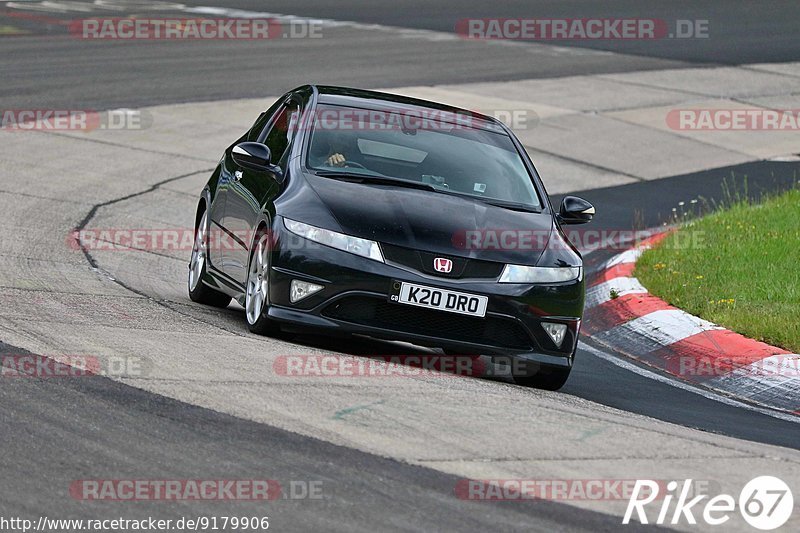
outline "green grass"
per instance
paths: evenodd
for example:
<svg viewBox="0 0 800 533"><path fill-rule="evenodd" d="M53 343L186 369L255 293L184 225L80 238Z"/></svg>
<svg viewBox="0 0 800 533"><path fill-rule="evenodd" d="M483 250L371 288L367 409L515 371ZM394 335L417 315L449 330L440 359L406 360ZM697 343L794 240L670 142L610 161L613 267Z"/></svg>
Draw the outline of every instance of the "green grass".
<svg viewBox="0 0 800 533"><path fill-rule="evenodd" d="M726 209L684 224L657 247L644 253L637 265L635 275L651 292L677 307L754 339L800 353L800 190L793 190L755 205L739 202Z"/></svg>

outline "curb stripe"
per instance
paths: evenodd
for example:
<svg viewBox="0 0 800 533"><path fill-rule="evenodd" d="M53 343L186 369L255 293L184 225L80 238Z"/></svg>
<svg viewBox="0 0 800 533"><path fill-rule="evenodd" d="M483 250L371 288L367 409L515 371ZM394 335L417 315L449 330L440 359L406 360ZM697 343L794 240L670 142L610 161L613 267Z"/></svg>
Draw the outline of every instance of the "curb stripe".
<svg viewBox="0 0 800 533"><path fill-rule="evenodd" d="M601 332L626 323L640 316L660 310L675 309L662 300L648 293L637 293L624 295L589 309L585 313L585 322L584 327L589 334Z"/></svg>
<svg viewBox="0 0 800 533"><path fill-rule="evenodd" d="M638 247L641 248L650 248L657 245L667 237L674 230L668 229L645 239L641 241Z"/></svg>
<svg viewBox="0 0 800 533"><path fill-rule="evenodd" d="M699 387L691 383L669 377L661 373L655 372L642 365L637 365L631 362L625 357L616 356L579 340L578 346L582 349L609 363L633 373L676 388L694 393L705 398L713 400L723 404L742 408L763 414L767 416L794 423L800 423L800 411L795 404L790 412L744 402L742 398L737 398L733 395L724 393L706 388Z"/></svg>
<svg viewBox="0 0 800 533"><path fill-rule="evenodd" d="M614 343L618 342L627 346L633 345L637 353L649 353L670 345L689 337L719 327L709 322L696 317L678 309L666 309L653 312L634 319L622 325L596 335L598 339Z"/></svg>
<svg viewBox="0 0 800 533"><path fill-rule="evenodd" d="M620 277L633 277L633 273L635 269L635 263L621 263L605 270L598 276L593 281L590 285L590 287Z"/></svg>
<svg viewBox="0 0 800 533"><path fill-rule="evenodd" d="M800 357L785 350L748 338L685 312L650 294L633 275L636 262L647 249L669 236L670 230L651 237L610 259L593 278L586 292L584 333L609 346L620 347L623 353L659 368L685 381L692 382L795 415L800 415Z"/></svg>
<svg viewBox="0 0 800 533"><path fill-rule="evenodd" d="M789 352L746 337L730 330L720 328L716 330L706 332L702 334L687 338L681 342L694 349L695 353L701 353L706 356L733 357L748 360L747 364L773 356L789 354Z"/></svg>
<svg viewBox="0 0 800 533"><path fill-rule="evenodd" d="M750 368L749 373L755 376L759 363L776 354L772 346L753 341L731 331L723 329L716 329L694 335L664 347L653 354L654 357L662 359L668 372L687 380L706 383L717 377L731 374L744 368Z"/></svg>
<svg viewBox="0 0 800 533"><path fill-rule="evenodd" d="M637 278L627 277L618 277L601 283L589 288L586 292L585 307L590 308L612 300L612 289L618 297L630 294L643 294L648 292L640 283Z"/></svg>
<svg viewBox="0 0 800 533"><path fill-rule="evenodd" d="M644 247L638 247L626 251L612 258L605 264L604 268L607 269L620 264L629 263L635 264L637 260L641 257L646 248Z"/></svg>
<svg viewBox="0 0 800 533"><path fill-rule="evenodd" d="M800 414L800 410L797 410L798 400L800 396L800 356L793 354L785 354L767 358L736 370L728 375L718 377L705 383L708 386L740 396L744 396L753 401L787 410Z"/></svg>

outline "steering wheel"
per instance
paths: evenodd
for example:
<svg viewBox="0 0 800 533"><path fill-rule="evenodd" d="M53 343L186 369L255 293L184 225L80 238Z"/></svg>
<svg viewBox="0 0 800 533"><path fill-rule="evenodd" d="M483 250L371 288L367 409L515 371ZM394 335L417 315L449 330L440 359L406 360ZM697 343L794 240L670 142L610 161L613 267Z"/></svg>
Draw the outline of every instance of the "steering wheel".
<svg viewBox="0 0 800 533"><path fill-rule="evenodd" d="M346 159L343 166L346 168L349 167L353 168L357 168L365 170L368 170L365 166L357 162L351 161Z"/></svg>

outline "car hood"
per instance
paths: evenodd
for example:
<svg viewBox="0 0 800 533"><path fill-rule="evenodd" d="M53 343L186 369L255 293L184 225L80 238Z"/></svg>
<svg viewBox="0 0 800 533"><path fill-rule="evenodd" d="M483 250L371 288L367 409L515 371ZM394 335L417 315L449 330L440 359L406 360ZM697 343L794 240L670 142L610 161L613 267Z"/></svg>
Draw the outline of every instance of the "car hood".
<svg viewBox="0 0 800 533"><path fill-rule="evenodd" d="M535 213L515 211L462 197L429 191L375 184L352 183L313 175L306 175L307 182L316 194L316 202L307 197L302 221L331 229L330 223L333 218L343 233L393 245L437 253L490 261L535 265L547 244L553 229L553 219L549 213ZM315 209L308 202L323 204Z"/></svg>

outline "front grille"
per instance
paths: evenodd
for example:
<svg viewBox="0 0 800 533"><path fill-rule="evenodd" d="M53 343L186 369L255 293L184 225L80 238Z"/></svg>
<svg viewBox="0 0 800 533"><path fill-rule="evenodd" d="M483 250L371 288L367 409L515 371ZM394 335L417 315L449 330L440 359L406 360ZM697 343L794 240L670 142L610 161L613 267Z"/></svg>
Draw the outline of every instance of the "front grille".
<svg viewBox="0 0 800 533"><path fill-rule="evenodd" d="M470 317L457 314L391 303L380 298L361 296L351 296L333 303L321 313L330 318L360 325L375 327L395 331L441 338L454 341L482 344L520 350L532 350L532 341L520 325L513 320L489 316L482 318Z"/></svg>
<svg viewBox="0 0 800 533"><path fill-rule="evenodd" d="M382 243L381 247L387 262L406 266L418 271L445 278L466 278L495 279L501 275L504 264L443 254L421 251ZM438 257L450 259L453 263L453 270L449 273L437 272L434 268L434 260Z"/></svg>

